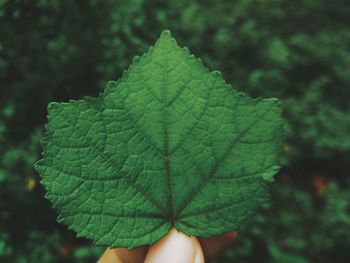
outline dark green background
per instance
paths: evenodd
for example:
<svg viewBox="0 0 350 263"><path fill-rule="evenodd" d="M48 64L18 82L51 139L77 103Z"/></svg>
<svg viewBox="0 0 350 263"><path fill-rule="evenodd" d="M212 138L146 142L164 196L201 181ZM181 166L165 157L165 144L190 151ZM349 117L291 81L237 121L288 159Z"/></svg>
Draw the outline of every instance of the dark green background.
<svg viewBox="0 0 350 263"><path fill-rule="evenodd" d="M0 262L24 263L29 262L94 262L104 248L94 248L89 241L75 238L74 233L56 223L56 215L48 201L43 198L44 192L39 182L40 178L33 168L33 163L40 158L41 149L39 143L46 120L46 107L49 102L80 98L87 95L96 96L102 91L108 80L117 80L135 56L143 54L164 29L170 29L181 46L186 46L212 70L221 70L227 81L252 96L275 97L283 100L287 139L282 157L283 167L271 189L272 201L248 222L235 243L217 262L235 262L239 263L258 262L306 263L311 262L350 262L350 182L348 173L350 164L350 1L346 0L206 0L147 1L137 0L61 0L1 0L0 5Z"/></svg>

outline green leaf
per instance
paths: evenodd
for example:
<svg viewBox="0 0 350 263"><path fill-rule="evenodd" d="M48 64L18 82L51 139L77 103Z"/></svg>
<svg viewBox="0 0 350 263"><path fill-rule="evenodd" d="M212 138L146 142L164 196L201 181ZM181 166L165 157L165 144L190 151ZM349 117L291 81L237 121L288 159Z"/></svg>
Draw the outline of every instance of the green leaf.
<svg viewBox="0 0 350 263"><path fill-rule="evenodd" d="M42 184L47 188L47 196L59 213L59 221L76 231L78 235L92 239L96 244L131 248L156 242L173 227L190 235L206 237L239 229L240 224L258 207L263 204L268 196L266 185L277 171L282 140L281 106L277 99L251 99L226 84L219 72L210 72L184 48L179 47L168 31L164 31L155 45L144 56L135 58L133 64L118 82L110 82L102 95L96 99L87 98L83 100L49 104L47 132L42 144L44 149L43 159L35 165L42 176Z"/></svg>

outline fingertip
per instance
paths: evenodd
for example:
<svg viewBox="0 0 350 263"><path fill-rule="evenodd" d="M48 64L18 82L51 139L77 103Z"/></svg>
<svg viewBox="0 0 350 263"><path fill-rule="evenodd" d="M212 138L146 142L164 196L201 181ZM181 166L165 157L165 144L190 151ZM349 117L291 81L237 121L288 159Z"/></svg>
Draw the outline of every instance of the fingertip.
<svg viewBox="0 0 350 263"><path fill-rule="evenodd" d="M145 263L161 263L165 262L170 263L175 263L179 262L186 263L204 263L204 258L201 246L197 238L188 236L181 232L175 229L171 229L168 234L152 246L150 248L147 254L146 258Z"/></svg>
<svg viewBox="0 0 350 263"><path fill-rule="evenodd" d="M198 239L196 238L195 237L193 241L194 253L194 261L192 262L197 263L202 263L206 262L204 260L204 254L200 243Z"/></svg>
<svg viewBox="0 0 350 263"><path fill-rule="evenodd" d="M103 254L100 258L97 263L113 263L111 262L119 263L121 262L119 258L116 253L114 253L113 249L107 248Z"/></svg>
<svg viewBox="0 0 350 263"><path fill-rule="evenodd" d="M107 248L104 253L99 260L98 263L142 263L145 257L146 251L147 253L147 247L143 246L132 250L129 250L125 248Z"/></svg>

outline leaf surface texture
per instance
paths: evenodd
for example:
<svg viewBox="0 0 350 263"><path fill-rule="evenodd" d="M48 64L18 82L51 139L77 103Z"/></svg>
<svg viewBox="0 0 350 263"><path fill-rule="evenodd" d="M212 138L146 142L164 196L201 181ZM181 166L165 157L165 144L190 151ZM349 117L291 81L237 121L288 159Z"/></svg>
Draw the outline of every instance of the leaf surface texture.
<svg viewBox="0 0 350 263"><path fill-rule="evenodd" d="M78 235L92 239L98 245L133 248L156 242L174 226L179 230L194 236L207 237L238 229L241 224L254 210L265 202L268 196L266 185L278 170L279 158L283 138L280 102L276 99L252 99L234 89L224 81L219 72L211 72L185 48L180 48L168 31L164 31L154 47L141 57L136 57L133 63L118 82L110 82L100 98L49 104L45 138L41 141L44 149L43 158L35 166L42 176L42 182L47 190L47 196L59 213L59 221L76 231Z"/></svg>

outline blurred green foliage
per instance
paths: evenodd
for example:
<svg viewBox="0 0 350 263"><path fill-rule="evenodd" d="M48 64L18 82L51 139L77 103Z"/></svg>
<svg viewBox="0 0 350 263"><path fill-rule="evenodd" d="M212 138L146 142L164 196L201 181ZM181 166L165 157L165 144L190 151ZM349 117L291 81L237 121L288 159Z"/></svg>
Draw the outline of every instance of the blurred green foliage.
<svg viewBox="0 0 350 263"><path fill-rule="evenodd" d="M46 107L49 101L63 101L89 95L96 96L110 79L117 80L135 55L143 54L163 29L170 29L181 45L186 45L210 68L222 71L225 79L236 88L253 96L278 97L284 101L284 112L287 123L285 128L288 139L282 157L284 167L271 191L272 202L247 223L236 243L216 262L341 262L350 262L350 184L348 175L350 160L350 2L346 0L239 0L235 1L181 0L172 1L158 0L102 0L68 1L50 0L0 0L0 262L24 263L29 262L94 262L104 249L91 246L89 241L75 238L74 233L56 223L56 214L43 197L44 192L39 183L39 176L33 171L33 163L40 155L39 141L46 118Z"/></svg>

